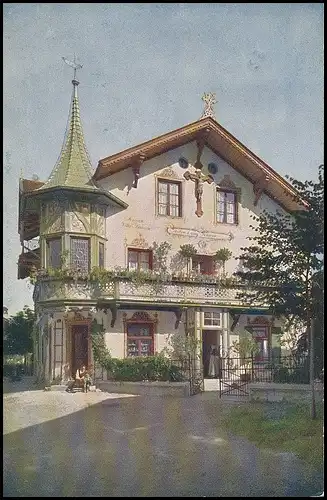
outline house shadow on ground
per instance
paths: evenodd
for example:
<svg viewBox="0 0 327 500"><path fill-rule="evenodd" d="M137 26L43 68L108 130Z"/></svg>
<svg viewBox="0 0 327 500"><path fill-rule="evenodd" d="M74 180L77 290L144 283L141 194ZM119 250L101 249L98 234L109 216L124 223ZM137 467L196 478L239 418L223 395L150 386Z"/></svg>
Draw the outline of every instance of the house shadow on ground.
<svg viewBox="0 0 327 500"><path fill-rule="evenodd" d="M11 381L10 377L5 377L3 380L3 393L5 394L21 392L29 391L34 390L43 390L43 385L42 387L36 384L34 376L24 376L19 380L15 381Z"/></svg>
<svg viewBox="0 0 327 500"><path fill-rule="evenodd" d="M165 496L223 496L227 497L252 496L310 496L322 489L322 475L306 474L296 460L287 460L283 457L265 456L253 445L242 439L229 435L217 425L215 415L206 411L205 401L200 398L142 397L121 399L117 397L105 400L60 418L49 418L46 422L6 434L3 439L4 455L4 497L79 496L133 497Z"/></svg>

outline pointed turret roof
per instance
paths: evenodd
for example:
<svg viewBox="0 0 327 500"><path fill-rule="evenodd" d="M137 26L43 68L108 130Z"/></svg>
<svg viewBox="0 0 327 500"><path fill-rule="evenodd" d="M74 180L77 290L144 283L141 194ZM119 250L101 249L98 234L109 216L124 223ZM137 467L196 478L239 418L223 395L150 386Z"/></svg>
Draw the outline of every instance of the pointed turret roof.
<svg viewBox="0 0 327 500"><path fill-rule="evenodd" d="M93 190L98 188L92 179L93 171L89 155L85 143L80 115L77 88L79 83L75 78L72 80L73 90L68 124L63 144L60 155L47 181L38 190L42 190L61 187L72 188L90 189Z"/></svg>

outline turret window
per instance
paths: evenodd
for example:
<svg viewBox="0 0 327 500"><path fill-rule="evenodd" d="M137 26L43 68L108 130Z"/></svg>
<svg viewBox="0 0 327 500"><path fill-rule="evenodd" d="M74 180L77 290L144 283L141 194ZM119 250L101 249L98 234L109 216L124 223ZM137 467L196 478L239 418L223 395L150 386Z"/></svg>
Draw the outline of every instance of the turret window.
<svg viewBox="0 0 327 500"><path fill-rule="evenodd" d="M71 237L71 267L81 271L88 272L90 267L90 240L87 238L83 238Z"/></svg>
<svg viewBox="0 0 327 500"><path fill-rule="evenodd" d="M51 268L55 269L61 267L61 238L53 238L48 240L47 241L47 268Z"/></svg>
<svg viewBox="0 0 327 500"><path fill-rule="evenodd" d="M104 268L104 243L100 242L99 243L99 266L100 268Z"/></svg>

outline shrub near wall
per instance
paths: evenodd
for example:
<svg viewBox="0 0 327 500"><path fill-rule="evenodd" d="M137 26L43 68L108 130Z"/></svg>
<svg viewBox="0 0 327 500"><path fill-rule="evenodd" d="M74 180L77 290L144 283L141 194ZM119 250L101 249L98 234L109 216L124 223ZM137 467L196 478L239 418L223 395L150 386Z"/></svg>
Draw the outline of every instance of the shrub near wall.
<svg viewBox="0 0 327 500"><path fill-rule="evenodd" d="M115 381L129 381L133 382L142 381L162 381L179 382L185 380L182 369L180 364L162 356L151 356L147 357L143 357L120 359L112 358L107 367L108 379Z"/></svg>

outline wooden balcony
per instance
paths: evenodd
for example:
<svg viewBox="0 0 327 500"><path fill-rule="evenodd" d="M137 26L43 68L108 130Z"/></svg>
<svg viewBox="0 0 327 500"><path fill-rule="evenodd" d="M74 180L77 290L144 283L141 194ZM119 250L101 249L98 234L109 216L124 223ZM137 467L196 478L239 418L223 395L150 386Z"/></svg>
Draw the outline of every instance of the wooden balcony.
<svg viewBox="0 0 327 500"><path fill-rule="evenodd" d="M32 239L28 246L25 242L23 249L24 251L19 255L18 264L18 279L24 279L30 276L32 269L36 270L40 269L40 251L39 242Z"/></svg>
<svg viewBox="0 0 327 500"><path fill-rule="evenodd" d="M245 305L236 296L242 289L234 287L221 287L217 284L189 282L149 282L142 284L135 284L130 279L114 277L112 281L105 284L93 281L74 281L70 279L47 278L40 279L36 284L33 297L35 302L47 303L58 301L70 301L74 302L85 301L100 303L116 301L122 303L174 305L227 306L241 307Z"/></svg>

